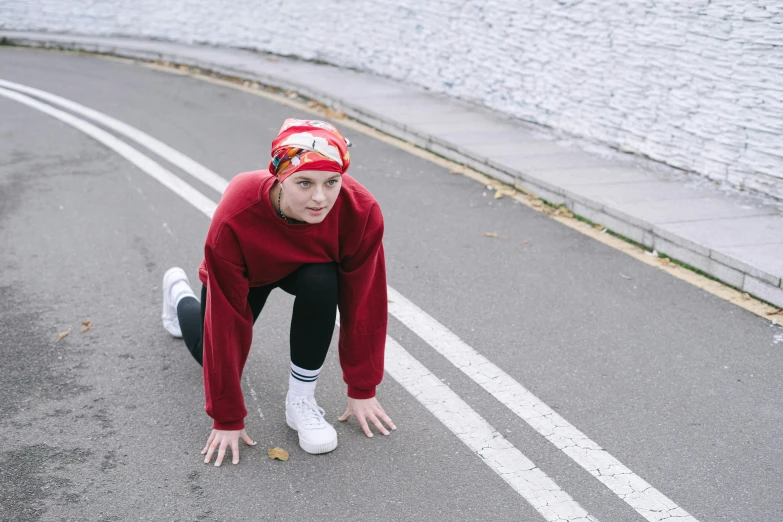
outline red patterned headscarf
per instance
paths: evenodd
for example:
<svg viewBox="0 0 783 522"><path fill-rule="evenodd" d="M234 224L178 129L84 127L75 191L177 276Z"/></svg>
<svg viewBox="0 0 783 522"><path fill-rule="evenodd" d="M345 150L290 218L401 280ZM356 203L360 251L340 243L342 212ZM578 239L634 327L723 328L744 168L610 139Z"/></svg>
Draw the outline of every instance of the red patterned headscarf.
<svg viewBox="0 0 783 522"><path fill-rule="evenodd" d="M271 153L272 157L268 170L281 181L300 170L316 170L334 172L342 174L346 172L350 164L350 156L348 149L351 145L349 140L343 137L335 127L327 122L315 120L301 120L290 118L285 120L277 138L273 140Z"/></svg>

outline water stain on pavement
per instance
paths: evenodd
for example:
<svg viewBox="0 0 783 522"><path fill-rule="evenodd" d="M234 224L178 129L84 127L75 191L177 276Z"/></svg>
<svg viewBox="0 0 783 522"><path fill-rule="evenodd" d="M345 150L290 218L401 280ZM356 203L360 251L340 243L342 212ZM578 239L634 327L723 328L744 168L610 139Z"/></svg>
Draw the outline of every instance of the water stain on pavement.
<svg viewBox="0 0 783 522"><path fill-rule="evenodd" d="M3 377L0 381L0 395L4 400L4 407L0 409L0 420L8 420L18 413L29 401L58 400L72 398L91 390L90 386L77 383L73 370L58 364L57 351L54 342L54 333L44 326L41 312L33 312L34 304L25 302L16 288L6 285L0 287L0 299L5 305L0 311L0 356L3 361Z"/></svg>
<svg viewBox="0 0 783 522"><path fill-rule="evenodd" d="M63 449L44 444L37 444L19 447L0 453L0 484L4 484L0 491L0 520L12 520L20 522L34 522L39 520L47 510L44 502L51 499L61 504L74 504L80 501L81 493L73 491L73 483L66 477L71 465L85 463L93 452L80 448Z"/></svg>

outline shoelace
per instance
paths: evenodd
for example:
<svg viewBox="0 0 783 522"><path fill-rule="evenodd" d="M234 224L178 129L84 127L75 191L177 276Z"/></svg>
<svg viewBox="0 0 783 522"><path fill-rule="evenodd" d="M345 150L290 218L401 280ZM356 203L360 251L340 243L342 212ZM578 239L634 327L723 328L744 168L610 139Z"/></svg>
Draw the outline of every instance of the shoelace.
<svg viewBox="0 0 783 522"><path fill-rule="evenodd" d="M325 410L319 407L313 397L298 396L293 399L291 404L296 407L305 426L305 427L310 428L323 426L326 422L324 418Z"/></svg>

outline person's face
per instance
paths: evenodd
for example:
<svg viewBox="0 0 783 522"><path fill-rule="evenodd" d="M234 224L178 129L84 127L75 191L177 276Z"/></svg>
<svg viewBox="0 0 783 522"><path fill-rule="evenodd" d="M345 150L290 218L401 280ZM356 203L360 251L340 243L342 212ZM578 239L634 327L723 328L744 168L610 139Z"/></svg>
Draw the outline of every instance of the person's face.
<svg viewBox="0 0 783 522"><path fill-rule="evenodd" d="M297 220L313 224L322 222L333 207L341 188L342 178L338 172L312 171L303 170L295 173L282 181L283 193L281 205L284 214Z"/></svg>

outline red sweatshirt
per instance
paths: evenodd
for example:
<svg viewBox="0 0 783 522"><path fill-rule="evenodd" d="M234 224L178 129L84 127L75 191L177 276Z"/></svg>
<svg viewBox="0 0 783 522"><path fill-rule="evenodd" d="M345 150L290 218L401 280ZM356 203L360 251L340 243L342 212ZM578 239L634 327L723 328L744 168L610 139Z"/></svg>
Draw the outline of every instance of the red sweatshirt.
<svg viewBox="0 0 783 522"><path fill-rule="evenodd" d="M338 264L338 308L340 312L339 357L349 397L359 399L372 398L383 375L385 339L387 330L387 298L384 254L382 244L383 218L376 200L361 184L347 174L343 175L341 191L324 221L318 224L288 224L276 214L269 197L275 178L265 170L239 174L233 179L219 202L207 235L204 260L199 271L200 280L207 286L207 297L203 346L203 368L207 414L214 419L214 429L231 430L243 429L246 413L241 386L241 378L252 340L253 317L247 298L250 287L267 285L284 278L303 264L333 262Z"/></svg>

